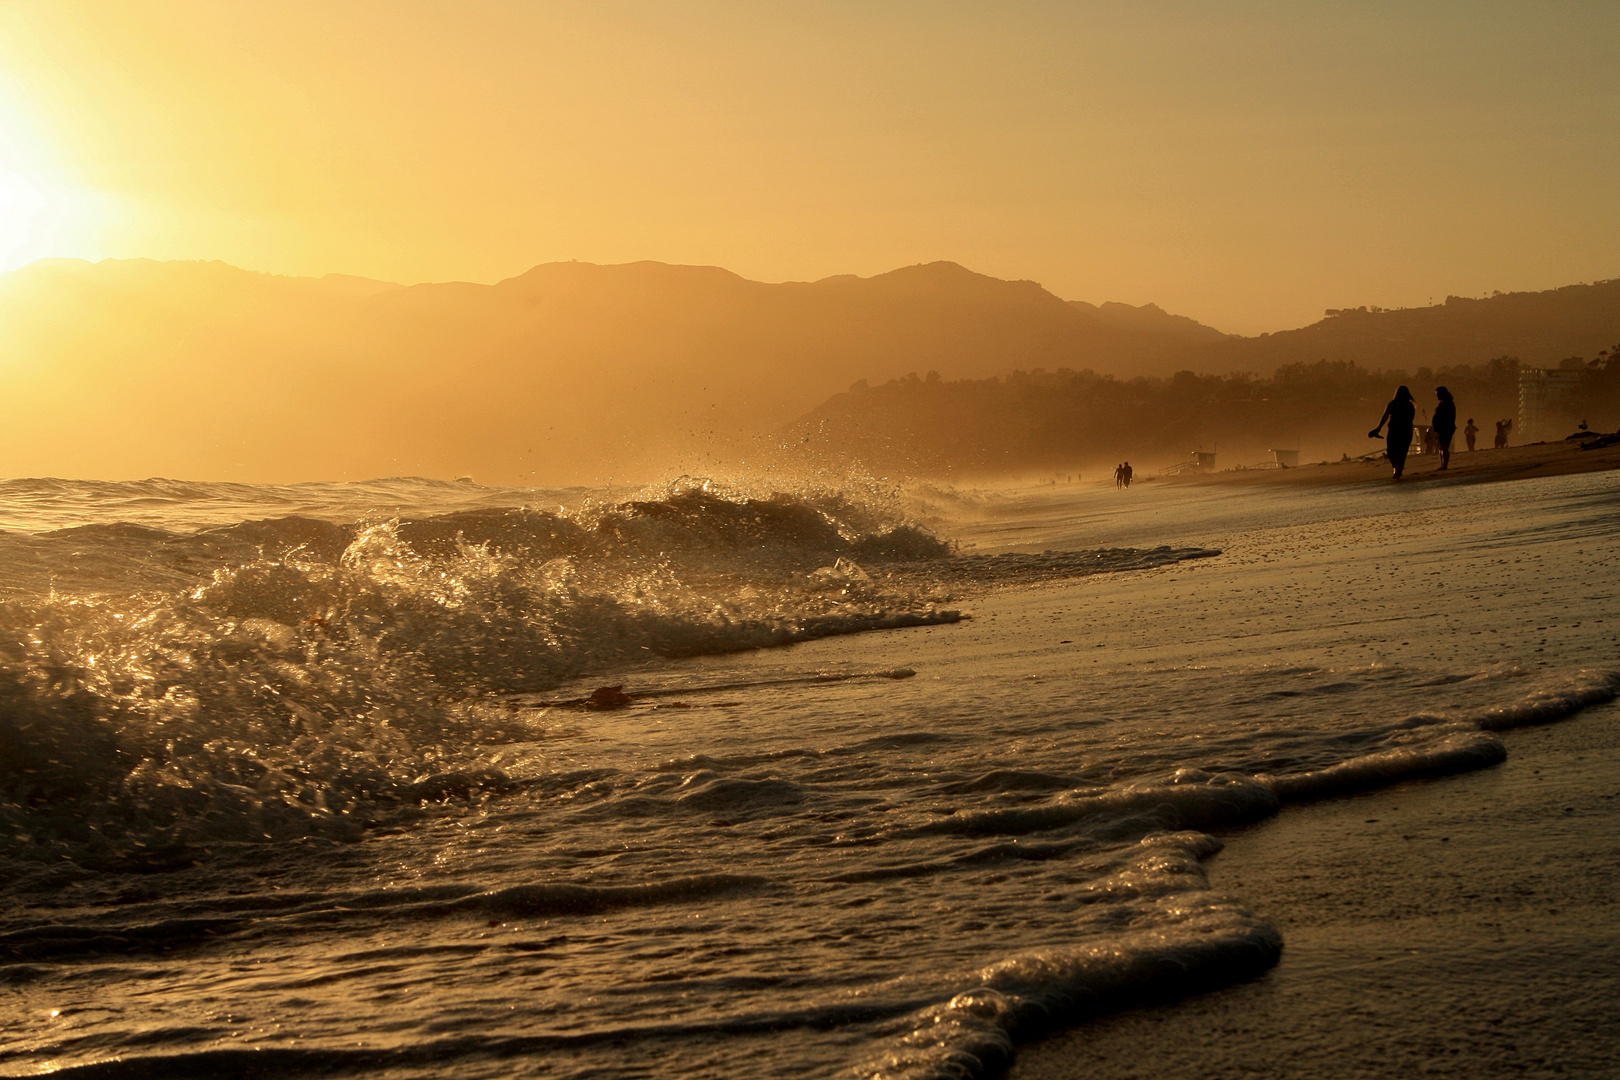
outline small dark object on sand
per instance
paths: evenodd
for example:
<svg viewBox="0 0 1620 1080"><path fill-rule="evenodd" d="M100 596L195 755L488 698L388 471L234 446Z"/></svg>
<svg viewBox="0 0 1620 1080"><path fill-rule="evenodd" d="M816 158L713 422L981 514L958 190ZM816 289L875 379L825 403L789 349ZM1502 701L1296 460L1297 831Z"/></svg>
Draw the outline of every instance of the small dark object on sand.
<svg viewBox="0 0 1620 1080"><path fill-rule="evenodd" d="M621 685L598 687L582 704L584 709L596 711L616 710L629 707L632 703L632 698L624 693Z"/></svg>
<svg viewBox="0 0 1620 1080"><path fill-rule="evenodd" d="M1583 440L1580 446L1580 450L1588 450L1604 448L1620 443L1620 432L1615 432L1597 437Z"/></svg>

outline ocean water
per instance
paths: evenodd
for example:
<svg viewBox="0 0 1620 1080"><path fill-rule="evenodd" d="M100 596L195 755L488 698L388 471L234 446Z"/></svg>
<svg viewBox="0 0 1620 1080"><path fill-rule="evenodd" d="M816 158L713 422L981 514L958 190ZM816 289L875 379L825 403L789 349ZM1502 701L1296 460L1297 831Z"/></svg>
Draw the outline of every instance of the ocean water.
<svg viewBox="0 0 1620 1080"><path fill-rule="evenodd" d="M1611 536L1620 512L1620 482L1601 474L1490 485L1356 485L1327 491L1060 487L980 492L868 487L777 492L690 481L642 492L504 490L417 480L294 486L13 481L0 483L0 972L13 1021L0 1036L0 1072L140 1076L992 1076L1023 1039L1101 1011L1253 977L1275 962L1285 942L1239 898L1210 891L1199 861L1283 805L1493 765L1510 753L1511 729L1610 705L1620 685Z"/></svg>

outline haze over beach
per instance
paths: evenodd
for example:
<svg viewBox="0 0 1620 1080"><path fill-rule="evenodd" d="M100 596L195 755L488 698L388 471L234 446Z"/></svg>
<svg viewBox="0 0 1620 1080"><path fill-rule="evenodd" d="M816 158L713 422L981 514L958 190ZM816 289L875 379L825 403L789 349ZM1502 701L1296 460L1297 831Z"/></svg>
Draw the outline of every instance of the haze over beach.
<svg viewBox="0 0 1620 1080"><path fill-rule="evenodd" d="M1612 537L1620 517L1620 112L1613 107L1620 15L1613 6L1168 4L834 5L11 0L0 10L0 977L13 1021L0 1036L0 1076L1117 1078L1614 1076L1619 1071L1620 643Z"/></svg>

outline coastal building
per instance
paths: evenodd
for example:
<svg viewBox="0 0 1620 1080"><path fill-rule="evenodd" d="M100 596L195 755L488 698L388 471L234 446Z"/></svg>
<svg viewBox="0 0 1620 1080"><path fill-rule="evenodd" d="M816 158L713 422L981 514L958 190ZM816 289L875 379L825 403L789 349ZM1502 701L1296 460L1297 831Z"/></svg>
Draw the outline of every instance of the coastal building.
<svg viewBox="0 0 1620 1080"><path fill-rule="evenodd" d="M1582 417L1580 393L1585 365L1579 368L1543 369L1521 369L1519 375L1519 418L1517 429L1521 441L1539 441L1559 439L1571 432Z"/></svg>

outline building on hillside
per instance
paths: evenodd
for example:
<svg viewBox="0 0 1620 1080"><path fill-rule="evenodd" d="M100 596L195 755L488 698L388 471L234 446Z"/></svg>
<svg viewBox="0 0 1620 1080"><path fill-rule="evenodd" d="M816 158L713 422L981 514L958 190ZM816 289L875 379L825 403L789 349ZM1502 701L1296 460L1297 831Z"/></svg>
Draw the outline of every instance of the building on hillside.
<svg viewBox="0 0 1620 1080"><path fill-rule="evenodd" d="M1582 407L1580 393L1584 371L1580 369L1521 369L1519 375L1519 417L1517 427L1518 441L1528 442L1560 439L1571 432L1582 418L1579 414Z"/></svg>

